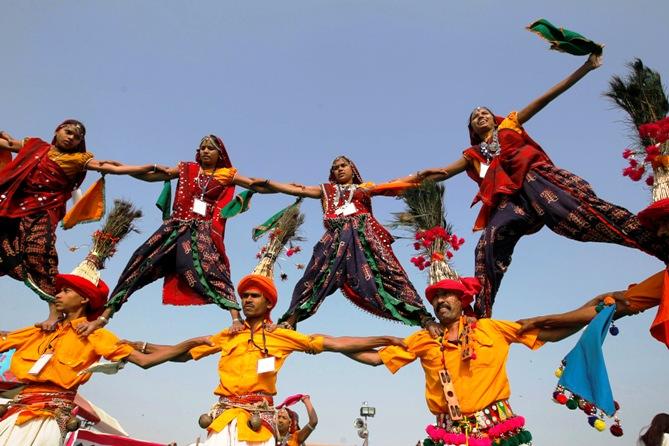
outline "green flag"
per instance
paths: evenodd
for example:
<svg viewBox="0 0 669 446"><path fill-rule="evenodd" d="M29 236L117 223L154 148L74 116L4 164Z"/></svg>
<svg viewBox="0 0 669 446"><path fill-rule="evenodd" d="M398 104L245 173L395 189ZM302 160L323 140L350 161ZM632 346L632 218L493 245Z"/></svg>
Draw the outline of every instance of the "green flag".
<svg viewBox="0 0 669 446"><path fill-rule="evenodd" d="M245 212L249 209L250 205L250 201L252 196L255 192L247 190L237 195L225 206L221 209L220 214L221 218L231 218L241 213Z"/></svg>
<svg viewBox="0 0 669 446"><path fill-rule="evenodd" d="M539 19L528 26L527 29L550 42L551 49L579 56L586 55L593 53L598 54L602 53L603 45L591 41L580 34L566 29L557 27L545 19Z"/></svg>
<svg viewBox="0 0 669 446"><path fill-rule="evenodd" d="M163 188L155 204L162 212L162 216L163 220L167 220L170 216L171 212L171 181L167 179L164 183Z"/></svg>
<svg viewBox="0 0 669 446"><path fill-rule="evenodd" d="M264 222L253 229L252 234L252 238L254 241L258 240L261 236L272 229L276 224L283 214L287 212L290 209L300 205L303 197L299 197L294 203L286 207L273 215L268 219Z"/></svg>

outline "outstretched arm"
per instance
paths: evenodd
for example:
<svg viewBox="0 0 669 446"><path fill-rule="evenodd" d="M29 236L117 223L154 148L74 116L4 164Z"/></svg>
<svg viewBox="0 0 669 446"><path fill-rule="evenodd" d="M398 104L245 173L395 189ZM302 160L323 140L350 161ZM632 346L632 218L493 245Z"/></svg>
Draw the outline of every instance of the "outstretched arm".
<svg viewBox="0 0 669 446"><path fill-rule="evenodd" d="M137 165L128 165L115 161L100 161L92 158L86 165L86 169L100 172L105 174L128 175L142 175L146 174L150 175L161 174L166 174L169 168L155 164ZM152 181L158 181L157 179Z"/></svg>
<svg viewBox="0 0 669 446"><path fill-rule="evenodd" d="M249 185L251 189L260 188L265 189L269 192L263 192L265 193L278 192L300 197L313 198L321 198L322 194L322 189L318 186L308 186L292 183L282 183L272 180L267 179L265 180L258 180L254 181Z"/></svg>
<svg viewBox="0 0 669 446"><path fill-rule="evenodd" d="M371 350L375 348L390 345L405 346L402 339L392 336L362 337L330 337L324 336L324 350L345 353L352 353Z"/></svg>
<svg viewBox="0 0 669 446"><path fill-rule="evenodd" d="M311 402L309 395L304 395L301 400L304 404L306 408L308 417L309 418L308 423L297 433L298 444L304 443L316 427L318 423L318 417L314 407Z"/></svg>
<svg viewBox="0 0 669 446"><path fill-rule="evenodd" d="M379 354L377 350L371 350L367 351L363 351L354 353L345 353L345 355L354 360L363 364L374 366L379 366L383 363Z"/></svg>
<svg viewBox="0 0 669 446"><path fill-rule="evenodd" d="M142 343L140 347L139 343L131 343L135 349L127 358L127 360L145 369L149 368L167 361L182 362L192 359L188 352L193 348L202 345L211 345L210 336L204 336L202 337L192 338L172 346Z"/></svg>
<svg viewBox="0 0 669 446"><path fill-rule="evenodd" d="M136 174L132 174L132 176L138 179L149 182L154 182L165 181L177 178L179 176L178 167L168 167L156 165L156 171L152 171L147 173Z"/></svg>
<svg viewBox="0 0 669 446"><path fill-rule="evenodd" d="M248 177L241 175L238 172L233 179L233 184L252 190L257 193L275 193L276 191L270 188L265 185L265 180L260 180L256 178Z"/></svg>
<svg viewBox="0 0 669 446"><path fill-rule="evenodd" d="M517 116L518 120L521 125L526 122L553 100L572 86L591 71L601 66L603 57L601 53L597 55L591 54L583 65L581 66L559 83L555 85L545 93L518 112Z"/></svg>
<svg viewBox="0 0 669 446"><path fill-rule="evenodd" d="M606 297L610 296L614 298L616 302L616 311L614 315L614 319L629 315L635 314L625 298L625 291L615 291L599 295L585 303L584 305L576 309L563 313L523 319L516 321L521 325L520 334L532 329L550 330L555 329L573 329L577 330L590 322L597 314L596 308L599 303L604 301ZM550 342L550 339L545 340Z"/></svg>
<svg viewBox="0 0 669 446"><path fill-rule="evenodd" d="M469 163L468 159L463 156L452 163L442 168L430 168L419 171L411 175L393 180L396 181L419 182L425 180L442 181L452 177L465 171Z"/></svg>

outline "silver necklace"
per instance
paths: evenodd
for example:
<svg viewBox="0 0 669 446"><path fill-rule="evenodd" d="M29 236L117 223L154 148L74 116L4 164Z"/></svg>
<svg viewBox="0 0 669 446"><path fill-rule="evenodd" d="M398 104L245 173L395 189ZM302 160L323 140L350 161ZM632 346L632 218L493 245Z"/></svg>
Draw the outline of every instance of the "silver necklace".
<svg viewBox="0 0 669 446"><path fill-rule="evenodd" d="M492 142L488 143L484 141L480 143L479 147L481 153L486 159L489 164L492 159L500 153L501 147L499 143L497 129L495 128L492 135Z"/></svg>

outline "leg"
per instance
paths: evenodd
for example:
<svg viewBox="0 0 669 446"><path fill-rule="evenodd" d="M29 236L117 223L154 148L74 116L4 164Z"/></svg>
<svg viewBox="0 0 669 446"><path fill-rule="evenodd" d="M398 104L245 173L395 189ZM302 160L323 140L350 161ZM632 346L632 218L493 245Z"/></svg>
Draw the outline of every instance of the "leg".
<svg viewBox="0 0 669 446"><path fill-rule="evenodd" d="M477 245L475 253L475 273L482 286L482 290L477 297L475 304L475 311L478 317L491 317L494 300L504 275L511 262L515 246L522 236L538 231L542 225L538 217L521 195L517 194L510 199L506 199L496 208Z"/></svg>
<svg viewBox="0 0 669 446"><path fill-rule="evenodd" d="M545 223L554 232L577 241L613 243L642 250L666 262L669 251L669 246L641 225L636 216L626 209L600 199L585 180L567 171L551 166L542 167L530 172L522 189L530 198L534 207L543 209Z"/></svg>

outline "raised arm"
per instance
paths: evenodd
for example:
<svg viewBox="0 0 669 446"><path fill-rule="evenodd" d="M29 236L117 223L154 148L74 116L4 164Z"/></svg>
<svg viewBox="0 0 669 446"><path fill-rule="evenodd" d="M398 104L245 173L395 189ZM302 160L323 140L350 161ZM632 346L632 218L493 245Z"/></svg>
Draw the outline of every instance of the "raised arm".
<svg viewBox="0 0 669 446"><path fill-rule="evenodd" d="M295 196L310 198L321 198L322 192L320 186L305 186L300 184L290 183L282 183L272 180L267 179L265 180L257 180L252 182L250 186L252 188L259 187L272 192L264 192L266 193L277 192Z"/></svg>
<svg viewBox="0 0 669 446"><path fill-rule="evenodd" d="M345 353L353 353L363 351L368 351L380 347L391 345L404 346L403 340L399 338L391 336L361 337L332 337L324 336L324 350Z"/></svg>
<svg viewBox="0 0 669 446"><path fill-rule="evenodd" d="M298 444L303 444L306 440L315 429L318 423L318 417L314 407L310 399L309 395L304 395L301 400L304 404L307 411L308 419L308 423L298 432L297 436Z"/></svg>
<svg viewBox="0 0 669 446"><path fill-rule="evenodd" d="M23 141L14 139L11 135L4 131L0 131L0 149L5 150L12 152L18 152L23 146Z"/></svg>
<svg viewBox="0 0 669 446"><path fill-rule="evenodd" d="M524 108L518 112L517 116L518 120L521 125L526 122L553 100L576 83L591 71L601 66L603 57L601 53L597 55L591 54L583 65L582 65L572 73L541 96L533 101Z"/></svg>
<svg viewBox="0 0 669 446"><path fill-rule="evenodd" d="M189 353L190 349L202 345L211 345L210 336L204 336L202 337L192 338L172 346L144 343L140 346L135 343L131 343L135 349L128 357L128 361L133 363L145 369L149 368L167 361L183 362L192 359Z"/></svg>

